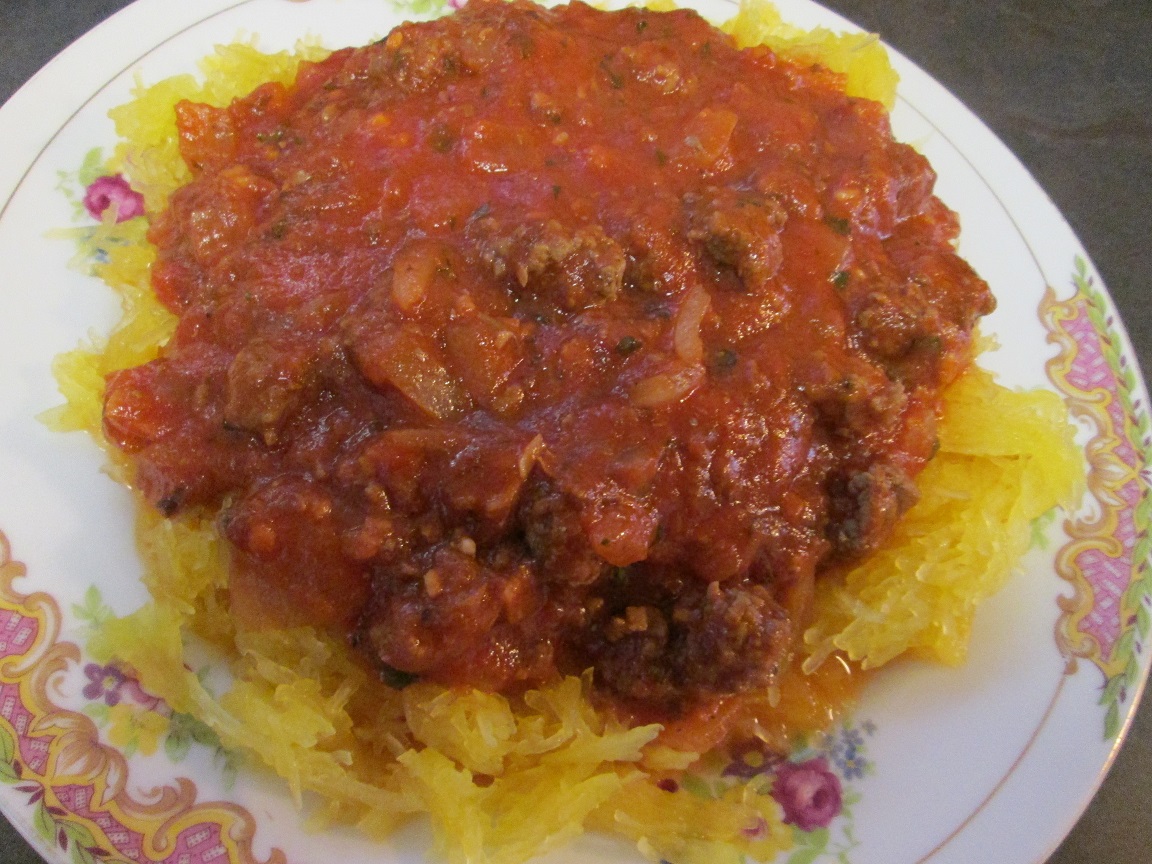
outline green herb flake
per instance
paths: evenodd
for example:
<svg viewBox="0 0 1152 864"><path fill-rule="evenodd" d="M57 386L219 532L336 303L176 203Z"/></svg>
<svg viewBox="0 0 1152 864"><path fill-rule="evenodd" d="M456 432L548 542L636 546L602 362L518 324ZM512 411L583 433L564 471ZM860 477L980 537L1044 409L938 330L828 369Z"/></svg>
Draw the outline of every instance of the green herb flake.
<svg viewBox="0 0 1152 864"><path fill-rule="evenodd" d="M724 373L733 369L737 364L739 358L737 353L733 348L725 347L717 350L714 354L712 360L712 366L715 371L719 373Z"/></svg>
<svg viewBox="0 0 1152 864"><path fill-rule="evenodd" d="M605 72L613 89L621 89L625 86L623 77L612 69L609 66L610 57L605 57L600 64L601 69Z"/></svg>
<svg viewBox="0 0 1152 864"><path fill-rule="evenodd" d="M832 216L825 217L826 224L839 234L846 236L851 232L851 225L848 219Z"/></svg>
<svg viewBox="0 0 1152 864"><path fill-rule="evenodd" d="M403 689L420 679L418 675L400 670L386 664L382 664L379 669L379 676L382 683L394 689Z"/></svg>
<svg viewBox="0 0 1152 864"><path fill-rule="evenodd" d="M615 348L616 352L622 356L626 356L630 355L642 347L642 342L634 336L628 335L620 339Z"/></svg>
<svg viewBox="0 0 1152 864"><path fill-rule="evenodd" d="M451 131L446 128L441 126L434 129L429 136L428 140L431 147L435 152L443 154L451 151L455 144L456 138Z"/></svg>

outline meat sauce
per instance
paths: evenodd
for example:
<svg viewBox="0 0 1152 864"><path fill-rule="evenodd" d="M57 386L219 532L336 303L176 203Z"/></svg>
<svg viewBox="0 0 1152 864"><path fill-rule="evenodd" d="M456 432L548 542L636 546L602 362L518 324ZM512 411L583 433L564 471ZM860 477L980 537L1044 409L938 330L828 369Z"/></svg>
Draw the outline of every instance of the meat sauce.
<svg viewBox="0 0 1152 864"><path fill-rule="evenodd" d="M154 291L180 322L157 360L108 377L104 420L107 437L133 459L137 488L165 514L208 507L231 546L230 604L240 628L316 625L343 634L387 676L507 691L592 667L597 690L618 703L668 717L776 682L808 617L814 582L872 550L915 498L914 478L933 453L941 390L969 360L972 326L994 306L986 286L954 252L958 221L933 195L934 174L922 156L893 140L881 105L845 96L837 74L784 61L765 48L742 50L694 13L476 1L438 22L402 25L381 42L303 66L293 87L270 83L223 109L185 102L177 107L182 153L194 176L152 226Z"/></svg>

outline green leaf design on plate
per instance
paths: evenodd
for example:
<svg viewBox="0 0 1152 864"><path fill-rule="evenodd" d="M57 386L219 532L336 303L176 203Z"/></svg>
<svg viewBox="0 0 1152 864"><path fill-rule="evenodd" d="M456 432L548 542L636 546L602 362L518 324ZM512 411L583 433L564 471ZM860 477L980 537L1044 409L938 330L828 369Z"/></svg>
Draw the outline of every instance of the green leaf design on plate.
<svg viewBox="0 0 1152 864"><path fill-rule="evenodd" d="M795 851L787 858L787 864L811 864L824 854L824 849L821 847L806 847Z"/></svg>
<svg viewBox="0 0 1152 864"><path fill-rule="evenodd" d="M115 617L115 613L103 600L101 592L95 585L91 585L87 590L81 603L73 604L71 608L72 613L92 632L98 631L109 621Z"/></svg>
<svg viewBox="0 0 1152 864"><path fill-rule="evenodd" d="M108 173L102 147L94 147L87 152L76 175L76 179L82 186L86 187Z"/></svg>
<svg viewBox="0 0 1152 864"><path fill-rule="evenodd" d="M447 13L452 7L447 0L393 0L393 4L397 9L422 18L429 18L438 17Z"/></svg>
<svg viewBox="0 0 1152 864"><path fill-rule="evenodd" d="M37 835L48 844L55 845L57 828L55 820L47 810L42 799L35 805L32 823Z"/></svg>
<svg viewBox="0 0 1152 864"><path fill-rule="evenodd" d="M16 751L15 739L5 726L0 725L0 763L10 764L14 759Z"/></svg>
<svg viewBox="0 0 1152 864"><path fill-rule="evenodd" d="M106 726L109 721L109 706L103 702L92 702L84 705L82 709L83 713L92 718L95 723L100 727Z"/></svg>
<svg viewBox="0 0 1152 864"><path fill-rule="evenodd" d="M711 787L702 779L695 775L687 774L681 780L681 786L691 794L699 798L710 799L714 797Z"/></svg>
<svg viewBox="0 0 1152 864"><path fill-rule="evenodd" d="M184 729L180 728L173 724L164 742L164 750L170 761L175 763L180 762L188 755L192 744L192 736Z"/></svg>
<svg viewBox="0 0 1152 864"><path fill-rule="evenodd" d="M1125 661L1122 670L1107 679L1099 703L1107 706L1104 721L1105 740L1118 736L1122 723L1121 707L1133 696L1140 676L1139 656L1144 646L1137 647L1137 637L1147 638L1152 621L1146 604L1152 596L1152 569L1148 565L1152 550L1152 499L1145 489L1132 514L1137 537L1130 554L1134 569L1132 580L1121 596L1119 615L1123 630L1113 649L1112 659ZM1079 297L1083 298L1085 311L1100 341L1101 354L1117 382L1115 397L1122 412L1124 426L1114 431L1129 441L1138 455L1140 465L1132 467L1138 470L1152 461L1152 423L1145 406L1138 401L1139 383L1134 364L1121 352L1122 341L1115 327L1113 315L1103 294L1097 287L1084 258L1078 255L1074 259L1073 284Z"/></svg>

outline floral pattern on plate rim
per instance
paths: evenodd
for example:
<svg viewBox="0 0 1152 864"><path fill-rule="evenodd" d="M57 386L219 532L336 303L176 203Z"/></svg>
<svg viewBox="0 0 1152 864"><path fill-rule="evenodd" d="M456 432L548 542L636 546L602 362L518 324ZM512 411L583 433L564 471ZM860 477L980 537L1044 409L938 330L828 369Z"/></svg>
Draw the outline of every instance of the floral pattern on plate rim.
<svg viewBox="0 0 1152 864"><path fill-rule="evenodd" d="M0 781L26 796L32 829L48 849L56 848L74 864L130 860L197 864L220 860L256 864L251 847L256 822L245 809L224 802L198 803L195 782L179 777L148 805L126 792L131 761L162 750L172 764L180 763L194 745L214 752L225 778L236 769L210 732L143 691L127 669L87 662L79 646L59 639L63 619L55 598L45 593L19 594L12 586L26 568L11 557L7 539L0 530ZM1072 414L1090 426L1088 491L1094 506L1064 524L1071 539L1057 552L1057 573L1073 587L1072 597L1060 597L1055 639L1072 675L1080 658L1098 667L1103 675L1104 736L1115 737L1137 688L1152 617L1150 458L1152 454L1152 424L1139 396L1139 376L1117 330L1110 305L1079 256L1074 261L1073 296L1061 302L1049 288L1039 314L1060 353L1046 365L1049 378L1065 396ZM860 797L848 784L872 772L865 741L875 728L867 721L842 727L801 745L785 760L750 747L731 754L731 761L711 773L688 773L671 791L711 798L755 777L773 776L771 790L793 830L794 847L782 864L836 861L847 864L854 845L851 807ZM116 223L137 215L137 202L120 177L101 176L102 155L94 148L76 174L60 173L60 188L72 199L78 217L98 215L112 202ZM97 628L108 613L95 586L70 610L86 629ZM435 17L467 0L394 0L397 7L420 17ZM72 689L83 703L81 712L61 708L58 694ZM84 227L68 232L83 247L97 229ZM283 864L283 854L275 850L265 864ZM115 233L103 231L103 238L115 242Z"/></svg>
<svg viewBox="0 0 1152 864"><path fill-rule="evenodd" d="M26 818L45 849L57 849L61 859L77 864L132 861L201 864L223 860L237 864L285 864L283 854L274 851L263 863L251 851L257 823L244 808L225 802L198 802L195 782L181 777L142 800L129 792L130 757L119 747L101 742L98 726L87 714L60 707L69 690L87 690L105 706L111 693L120 705L124 689L133 689L124 676L89 669L77 644L59 638L63 618L55 598L45 593L20 594L12 584L27 573L25 566L12 558L7 539L0 531L0 782L26 797Z"/></svg>
<svg viewBox="0 0 1152 864"><path fill-rule="evenodd" d="M1079 658L1095 664L1105 678L1099 702L1105 707L1104 737L1110 740L1119 734L1129 705L1137 692L1152 619L1152 535L1152 497L1148 488L1152 478L1152 426L1146 406L1140 400L1140 377L1134 362L1125 349L1111 305L1090 274L1085 259L1076 257L1072 279L1075 293L1061 302L1050 287L1041 303L1040 316L1059 352L1047 365L1048 375L1066 399L1072 414L1093 428L1086 450L1089 466L1087 486L1093 506L1068 520L1065 527L1072 540L1057 553L1056 572L1073 586L1073 596L1059 598L1061 613L1056 629L1057 644L1073 673Z"/></svg>

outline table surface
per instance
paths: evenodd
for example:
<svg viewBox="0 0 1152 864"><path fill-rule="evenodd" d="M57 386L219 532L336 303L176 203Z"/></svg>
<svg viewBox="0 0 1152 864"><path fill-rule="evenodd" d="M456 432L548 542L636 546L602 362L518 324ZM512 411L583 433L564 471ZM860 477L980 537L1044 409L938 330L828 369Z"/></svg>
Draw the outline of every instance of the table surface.
<svg viewBox="0 0 1152 864"><path fill-rule="evenodd" d="M1001 137L1036 177L1078 234L1118 305L1144 369L1152 371L1152 305L1145 300L1152 283L1152 169L1152 124L1146 110L1152 102L1152 4L1142 0L1006 0L995 3L932 0L825 0L824 4L884 38L956 94ZM1048 864L1148 864L1152 850L1152 696L1138 712L1128 738L1094 801ZM128 0L0 0L0 103L74 39L127 4ZM0 818L0 860L6 864L41 864L40 859L5 821Z"/></svg>

